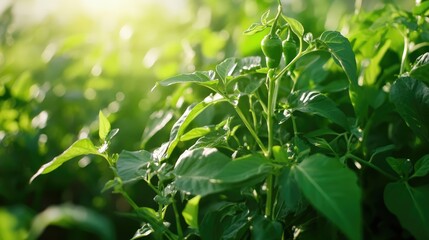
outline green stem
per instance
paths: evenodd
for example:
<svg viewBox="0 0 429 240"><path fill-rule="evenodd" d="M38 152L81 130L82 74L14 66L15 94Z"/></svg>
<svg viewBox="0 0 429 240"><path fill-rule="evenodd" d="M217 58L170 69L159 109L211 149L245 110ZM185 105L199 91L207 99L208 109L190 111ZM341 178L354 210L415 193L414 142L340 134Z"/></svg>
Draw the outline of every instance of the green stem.
<svg viewBox="0 0 429 240"><path fill-rule="evenodd" d="M256 132L245 116L241 110L237 105L230 101L229 101L231 105L233 105L236 112L246 127L249 131L252 136L255 140L258 145L266 156L267 150L266 148L258 136Z"/></svg>
<svg viewBox="0 0 429 240"><path fill-rule="evenodd" d="M346 157L348 157L352 159L377 171L391 180L397 180L397 178L390 174L385 171L377 166L356 156L352 154L348 153L347 155L346 153Z"/></svg>
<svg viewBox="0 0 429 240"><path fill-rule="evenodd" d="M281 4L278 4L278 8L277 13L270 32L271 36L274 36L276 34L277 26L278 19L280 16L282 11L282 7Z"/></svg>
<svg viewBox="0 0 429 240"><path fill-rule="evenodd" d="M274 178L273 174L271 174L267 177L266 184L267 190L266 188L267 194L266 205L265 212L265 216L268 218L272 218L273 216L272 212L273 212L273 176Z"/></svg>
<svg viewBox="0 0 429 240"><path fill-rule="evenodd" d="M139 208L137 204L132 200L126 192L121 189L120 193L127 201L132 207L135 211L136 210Z"/></svg>
<svg viewBox="0 0 429 240"><path fill-rule="evenodd" d="M276 88L277 79L274 79L268 78L269 83L268 96L268 106L267 119L268 139L268 151L266 155L267 158L271 157L274 138L273 119L277 96L276 92L277 86Z"/></svg>
<svg viewBox="0 0 429 240"><path fill-rule="evenodd" d="M268 140L268 150L265 155L267 159L270 159L272 155L272 150L274 143L274 126L273 122L274 118L274 112L276 104L278 89L278 78L270 78L268 73L268 82L269 80L268 87L269 85L268 94L268 107L267 118ZM270 174L267 179L266 183L267 191L266 207L265 212L266 217L272 217L273 199L273 176L274 175Z"/></svg>
<svg viewBox="0 0 429 240"><path fill-rule="evenodd" d="M257 129L257 119L256 114L253 107L253 103L252 96L249 96L249 100L250 110L249 110L252 116L253 126L254 129Z"/></svg>
<svg viewBox="0 0 429 240"><path fill-rule="evenodd" d="M181 224L180 217L175 200L173 199L172 205L173 207L176 223L177 233L178 231L178 237L179 239L183 239L183 232Z"/></svg>
<svg viewBox="0 0 429 240"><path fill-rule="evenodd" d="M292 114L291 116L291 118L294 134L294 136L297 136L298 134L297 126L296 123L295 118Z"/></svg>
<svg viewBox="0 0 429 240"><path fill-rule="evenodd" d="M302 45L301 41L302 41L300 38L300 48L298 54L296 55L294 59L292 59L290 63L285 66L275 77L275 79L280 79L290 68L300 57L306 54L311 52L312 50L307 49L304 51L302 51Z"/></svg>
<svg viewBox="0 0 429 240"><path fill-rule="evenodd" d="M404 34L404 45L402 57L401 59L400 74L401 76L404 73L406 60L407 59L409 44L409 40L407 36L409 34Z"/></svg>

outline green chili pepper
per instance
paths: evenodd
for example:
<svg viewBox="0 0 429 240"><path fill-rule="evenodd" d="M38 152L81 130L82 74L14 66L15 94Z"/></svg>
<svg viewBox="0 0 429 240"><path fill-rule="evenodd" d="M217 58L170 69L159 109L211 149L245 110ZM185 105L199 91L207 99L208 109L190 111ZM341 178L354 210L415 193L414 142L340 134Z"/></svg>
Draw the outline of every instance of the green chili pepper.
<svg viewBox="0 0 429 240"><path fill-rule="evenodd" d="M284 40L282 43L282 48L285 59L285 61L286 65L290 63L296 56L297 54L297 47L294 41L292 40Z"/></svg>
<svg viewBox="0 0 429 240"><path fill-rule="evenodd" d="M270 68L276 68L280 64L282 53L282 42L278 35L276 34L269 34L265 36L261 42L261 47L264 54L266 58L267 66Z"/></svg>

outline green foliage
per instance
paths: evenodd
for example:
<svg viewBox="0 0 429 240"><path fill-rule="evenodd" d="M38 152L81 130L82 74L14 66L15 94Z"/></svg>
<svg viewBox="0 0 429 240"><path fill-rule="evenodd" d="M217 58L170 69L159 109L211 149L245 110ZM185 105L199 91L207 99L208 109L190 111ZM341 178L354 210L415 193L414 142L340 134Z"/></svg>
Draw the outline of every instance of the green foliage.
<svg viewBox="0 0 429 240"><path fill-rule="evenodd" d="M429 232L426 227L429 223L429 209L426 203L429 196L429 186L427 185L419 187L412 187L406 182L396 182L394 183L389 183L386 187L384 193L385 202L388 209L397 216L402 226L411 232L416 239L427 239L429 236ZM405 209L404 206L408 206Z"/></svg>
<svg viewBox="0 0 429 240"><path fill-rule="evenodd" d="M53 185L66 191L60 200L90 204L107 212L122 212L120 219L130 219L138 225L123 224L135 231L134 235L127 230L117 237L161 239L358 239L428 238L428 189L429 165L427 145L429 141L428 59L429 23L427 16L428 5L424 2L412 7L390 4L368 11L356 2L354 11L344 15L341 21L323 11L330 22L341 22L337 29L325 29L308 21L316 18L292 14L294 3L278 3L270 9L265 0L242 3L205 0L203 8L195 1L188 2L199 18L185 17L176 29L161 20L156 29L165 26L164 41L150 40L155 48L146 47L141 39L151 39L155 30L134 28L132 22L118 28L121 39L95 47L85 45L90 37L78 34L49 44L27 41L10 41L19 35L10 35L11 9L6 10L1 18L0 33L5 65L0 72L0 110L0 143L8 148L0 148L0 154L13 153L14 158L37 160L25 165L26 183L30 177L31 187L39 189L32 202L43 202L50 198L44 193ZM49 225L81 229L104 239L115 239L115 233L105 216L84 207L61 205L37 210L40 214L8 208L0 208L0 238L35 239L42 236ZM288 58L259 45L264 36L277 36L276 45L283 40L294 42L294 55ZM24 62L21 46L43 45L42 62ZM110 197L84 197L86 184L93 191L101 191ZM118 44L124 51L109 54L104 51ZM173 33L189 34L187 40L177 41ZM0 194L12 202L14 196L1 189ZM84 171L78 171L70 160L76 159ZM77 201L69 187L81 192ZM66 182L73 178L82 180L84 184ZM40 159L53 159L40 167ZM262 15L257 23L252 23L258 13ZM63 176L63 170L71 167L70 173ZM152 73L144 72L141 67L142 57L144 67ZM139 47L138 51L129 50L130 46ZM235 14L224 14L234 8ZM12 161L0 164L9 167ZM51 81L46 85L40 79ZM108 190L119 196L110 196ZM14 62L12 56L22 60ZM10 184L0 182L0 187Z"/></svg>
<svg viewBox="0 0 429 240"><path fill-rule="evenodd" d="M81 207L66 205L60 206L53 206L48 208L39 214L33 219L33 223L31 228L29 232L28 239L38 239L38 238L44 230L44 229L50 225L55 225L72 228L74 225L78 228L82 228L95 233L100 237L98 238L106 240L114 239L114 233L111 224L104 217L93 211L89 209L85 209Z"/></svg>
<svg viewBox="0 0 429 240"><path fill-rule="evenodd" d="M338 159L330 158L319 154L315 154L305 159L299 164L292 168L292 174L296 182L306 198L315 208L321 212L330 220L342 230L349 239L362 239L361 220L361 192L357 184L357 179L355 174L340 163Z"/></svg>

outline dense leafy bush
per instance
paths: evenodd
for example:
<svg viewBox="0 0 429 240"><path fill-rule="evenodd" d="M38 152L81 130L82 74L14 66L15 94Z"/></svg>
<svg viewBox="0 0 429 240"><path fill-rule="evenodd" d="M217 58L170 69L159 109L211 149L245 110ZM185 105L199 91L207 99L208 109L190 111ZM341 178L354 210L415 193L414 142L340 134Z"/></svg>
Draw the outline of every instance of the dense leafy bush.
<svg viewBox="0 0 429 240"><path fill-rule="evenodd" d="M117 132L101 110L98 119L98 136L81 137L60 155L44 165L32 176L31 181L43 174L51 172L75 157L88 155L105 160L113 173L113 178L105 184L103 190L120 194L132 208L126 215L142 223L132 239L150 236L155 239L360 239L428 239L429 209L425 201L429 198L428 170L429 166L429 89L427 85L429 81L429 6L427 2L419 3L410 11L406 11L393 4L386 4L383 8L366 12L357 5L355 13L346 17L339 31L309 31L296 19L286 14L279 0L278 7L264 13L259 22L252 24L245 32L250 38L260 40L265 36L278 36L292 47L282 55L273 53L283 49L265 49L269 44L264 41L262 49L243 57L223 56L223 60L208 69L211 64L194 64L197 70L158 81L154 91L166 91L177 86L149 117L146 124L139 150L114 152ZM107 239L111 238L111 233L102 231L108 224L93 224L101 221L97 214L89 212L89 218L80 218L81 209L66 205L58 209L52 208L44 211L61 212L60 216L73 219ZM33 227L29 237L37 237L43 227Z"/></svg>

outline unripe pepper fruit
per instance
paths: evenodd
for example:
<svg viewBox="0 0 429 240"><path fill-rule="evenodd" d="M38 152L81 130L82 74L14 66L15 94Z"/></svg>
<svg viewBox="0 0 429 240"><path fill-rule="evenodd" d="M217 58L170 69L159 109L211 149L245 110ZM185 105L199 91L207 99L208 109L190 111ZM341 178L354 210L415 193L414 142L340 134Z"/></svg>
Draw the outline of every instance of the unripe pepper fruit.
<svg viewBox="0 0 429 240"><path fill-rule="evenodd" d="M286 66L288 64L296 57L297 53L297 47L294 41L292 40L285 40L282 42L282 46L283 54L285 58L285 62Z"/></svg>
<svg viewBox="0 0 429 240"><path fill-rule="evenodd" d="M261 44L261 48L263 52L266 57L267 66L270 68L277 68L280 63L282 55L282 42L278 35L276 34L268 34L262 39Z"/></svg>

